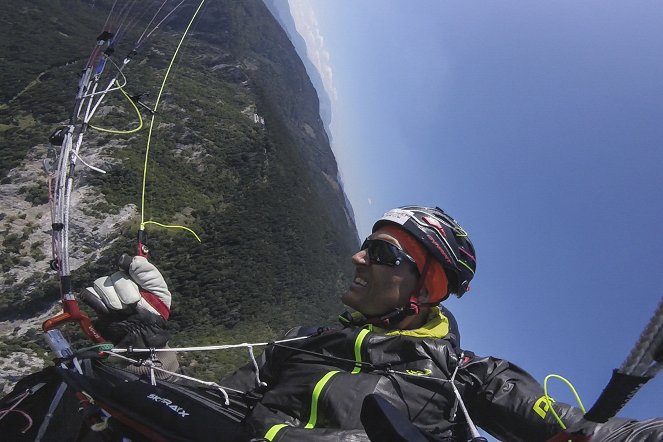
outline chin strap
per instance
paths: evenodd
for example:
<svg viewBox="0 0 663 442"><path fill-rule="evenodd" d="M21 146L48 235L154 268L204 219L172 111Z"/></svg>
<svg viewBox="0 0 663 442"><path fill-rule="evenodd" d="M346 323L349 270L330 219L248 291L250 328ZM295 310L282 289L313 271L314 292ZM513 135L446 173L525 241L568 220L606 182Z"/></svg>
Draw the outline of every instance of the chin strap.
<svg viewBox="0 0 663 442"><path fill-rule="evenodd" d="M353 313L346 311L338 317L339 321L345 326L363 326L367 324L370 324L378 326L382 328L390 328L401 321L408 316L412 316L418 314L420 310L420 305L416 297L411 296L406 307L402 307L396 308L385 314L378 316L372 316L368 317L358 312Z"/></svg>
<svg viewBox="0 0 663 442"><path fill-rule="evenodd" d="M367 318L366 323L376 325L383 328L389 328L397 324L407 317L410 316L414 316L418 314L420 310L420 305L417 297L413 295L409 299L408 304L404 307L395 308L390 312L380 316Z"/></svg>
<svg viewBox="0 0 663 442"><path fill-rule="evenodd" d="M366 316L359 321L347 311L339 316L339 320L346 326L353 325L361 325L370 324L385 328L390 328L397 324L407 317L418 315L422 304L419 301L419 295L423 287L425 280L431 261L427 255L425 264L415 288L409 298L408 302L405 306L395 308L385 314L378 316ZM438 303L426 304L423 306L432 306Z"/></svg>

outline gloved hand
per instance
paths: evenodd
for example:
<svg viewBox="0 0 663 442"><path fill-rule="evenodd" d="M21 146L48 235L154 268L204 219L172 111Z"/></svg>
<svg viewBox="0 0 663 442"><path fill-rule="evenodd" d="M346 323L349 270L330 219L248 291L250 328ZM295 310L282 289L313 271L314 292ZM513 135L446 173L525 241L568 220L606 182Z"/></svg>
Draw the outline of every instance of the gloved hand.
<svg viewBox="0 0 663 442"><path fill-rule="evenodd" d="M169 316L172 296L163 277L157 268L144 257L137 256L132 258L124 254L120 261L120 267L125 270L95 280L93 286L84 289L81 295L84 302L97 312L98 318L94 323L95 327L104 337L120 347L153 348L161 348L165 346L170 336L166 328L166 322Z"/></svg>

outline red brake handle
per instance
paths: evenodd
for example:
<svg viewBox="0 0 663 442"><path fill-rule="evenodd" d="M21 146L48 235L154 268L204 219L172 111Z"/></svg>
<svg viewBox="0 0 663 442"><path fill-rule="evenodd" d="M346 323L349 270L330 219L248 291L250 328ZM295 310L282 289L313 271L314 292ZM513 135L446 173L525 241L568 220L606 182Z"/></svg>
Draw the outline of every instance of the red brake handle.
<svg viewBox="0 0 663 442"><path fill-rule="evenodd" d="M42 329L44 332L59 327L65 323L70 322L77 322L85 334L95 343L104 343L106 341L93 326L91 320L84 312L80 311L77 301L73 298L68 300L63 300L63 312L43 322Z"/></svg>

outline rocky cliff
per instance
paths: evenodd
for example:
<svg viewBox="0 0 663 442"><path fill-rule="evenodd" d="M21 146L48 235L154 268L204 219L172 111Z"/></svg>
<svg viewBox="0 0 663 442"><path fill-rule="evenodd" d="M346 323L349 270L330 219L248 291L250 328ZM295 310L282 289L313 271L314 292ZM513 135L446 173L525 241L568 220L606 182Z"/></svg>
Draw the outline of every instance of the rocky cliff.
<svg viewBox="0 0 663 442"><path fill-rule="evenodd" d="M155 121L149 166L145 218L192 227L203 238L200 244L184 233L148 228L154 260L164 272L175 296L171 322L175 345L271 338L297 323L316 324L330 322L341 307L337 297L351 276L349 256L357 245L357 233L341 187L336 164L320 114L319 98L289 38L261 1L207 1L175 63ZM41 320L56 311L59 293L57 275L50 268L50 218L46 180L40 163L49 153L48 134L69 119L80 70L112 6L112 1L39 0L5 10L0 53L0 76L3 80L0 110L0 174L0 220L2 228L0 291L0 353L5 361L21 366L15 373L2 370L6 383L50 360L38 331ZM71 213L72 280L78 290L95 278L115 271L113 260L119 253L132 251L139 218L141 174L147 131L123 136L90 130L81 149L81 158L108 173L99 175L82 166L78 169ZM127 92L153 107L164 72L195 5L186 5L175 12L139 49L125 69ZM183 356L183 369L194 375L220 376L241 361L245 355L212 354ZM93 124L100 126L124 129L136 126L135 116L120 94L108 97ZM127 27L127 42L136 40L161 2L146 1ZM74 328L66 329L71 340L81 339ZM118 49L118 61L132 47Z"/></svg>

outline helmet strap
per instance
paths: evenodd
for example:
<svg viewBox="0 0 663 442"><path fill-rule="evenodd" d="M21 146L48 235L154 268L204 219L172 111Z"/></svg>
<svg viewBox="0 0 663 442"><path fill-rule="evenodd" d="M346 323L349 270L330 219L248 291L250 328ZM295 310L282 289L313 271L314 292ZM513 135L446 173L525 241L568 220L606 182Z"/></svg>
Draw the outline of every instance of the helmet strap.
<svg viewBox="0 0 663 442"><path fill-rule="evenodd" d="M424 286L426 279L427 274L429 270L432 261L430 258L430 253L427 253L425 262L416 286L411 294L410 299L410 303L413 297L417 299L417 305L418 303L418 298Z"/></svg>
<svg viewBox="0 0 663 442"><path fill-rule="evenodd" d="M405 307L398 307L383 315L377 317L367 318L367 323L379 326L385 328L392 326L400 322L407 317L419 314L421 305L419 301L419 296L424 285L426 277L431 261L429 258L430 254L427 254L425 263L415 288L410 295L408 302ZM429 304L425 302L424 306L429 306Z"/></svg>
<svg viewBox="0 0 663 442"><path fill-rule="evenodd" d="M386 314L376 317L366 318L366 323L378 326L384 328L389 328L394 325L402 321L406 317L417 313L411 313L412 309L410 305L406 308L401 307L395 308ZM416 305L416 311L418 311L418 305Z"/></svg>

